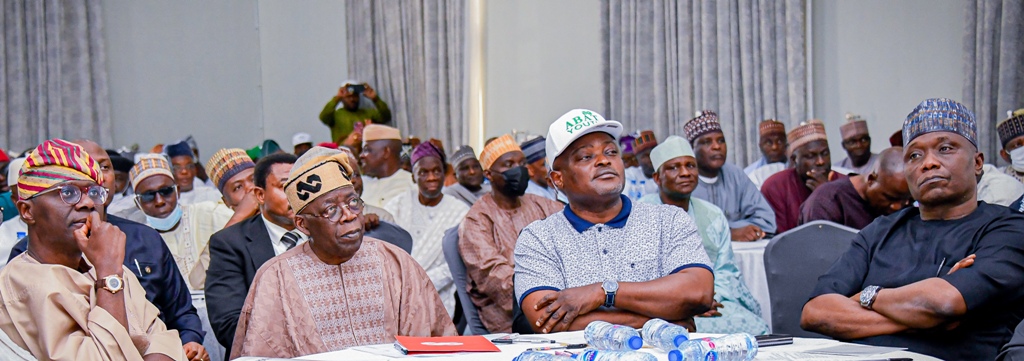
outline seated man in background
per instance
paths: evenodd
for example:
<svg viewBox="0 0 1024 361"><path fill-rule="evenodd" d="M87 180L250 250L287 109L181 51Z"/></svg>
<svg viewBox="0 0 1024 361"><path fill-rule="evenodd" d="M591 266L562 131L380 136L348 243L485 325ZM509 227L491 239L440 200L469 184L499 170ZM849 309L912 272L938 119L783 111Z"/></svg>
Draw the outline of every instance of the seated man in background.
<svg viewBox="0 0 1024 361"><path fill-rule="evenodd" d="M787 135L790 160L794 167L775 174L766 181L761 190L776 215L776 233L780 234L797 226L800 208L803 203L818 186L845 176L831 170L831 161L824 124L817 120L811 120L794 129Z"/></svg>
<svg viewBox="0 0 1024 361"><path fill-rule="evenodd" d="M292 140L293 150L293 154L298 157L305 153L307 151L313 146L312 141L312 136L308 133L302 132L298 132L293 135Z"/></svg>
<svg viewBox="0 0 1024 361"><path fill-rule="evenodd" d="M490 333L512 332L513 302L513 285L514 265L513 254L520 231L532 222L542 219L561 210L564 206L559 202L539 196L526 193L525 176L527 160L518 147L511 147L511 136L503 135L500 141L491 142L484 149L483 153L488 155L489 165L485 172L494 187L491 193L486 194L472 207L459 227L459 250L466 267L467 282L466 289L478 311L481 321Z"/></svg>
<svg viewBox="0 0 1024 361"><path fill-rule="evenodd" d="M658 143L653 131L649 130L645 130L640 132L634 140L633 150L638 164L639 165L625 169L625 177L624 194L633 201L637 201L642 197L648 194L656 194L658 190L657 185L652 178L654 170L650 160L650 152Z"/></svg>
<svg viewBox="0 0 1024 361"><path fill-rule="evenodd" d="M134 160L126 158L119 153L109 149L104 151L106 152L111 161L115 176L115 185L112 189L114 190L113 201L119 200L122 198L132 196L134 193L130 186L129 178L128 174L134 165Z"/></svg>
<svg viewBox="0 0 1024 361"><path fill-rule="evenodd" d="M232 226L227 227L213 235L210 240L210 265L207 271L206 286L206 295L211 324L218 340L227 350L231 351L237 323L242 304L258 269L271 258L281 254L306 240L306 235L296 230L293 220L294 213L285 197L283 188L296 157L290 154L280 153L267 156L253 167L252 177L256 201L259 206L259 213ZM243 153L231 157L242 157Z"/></svg>
<svg viewBox="0 0 1024 361"><path fill-rule="evenodd" d="M786 150L787 144L785 126L782 122L774 119L766 119L760 123L758 127L759 135L759 147L762 157L757 161L744 168L744 172L749 176L755 171L771 164L782 164L780 170L785 168L786 158Z"/></svg>
<svg viewBox="0 0 1024 361"><path fill-rule="evenodd" d="M453 197L445 197L442 191L445 165L443 152L431 142L422 142L412 151L413 179L418 187L398 195L386 204L384 208L394 216L397 225L408 231L413 237L413 247L412 256L423 268L437 290L449 316L454 315L455 305L455 290L454 281L442 251L442 239L445 231L460 224L469 210L469 206ZM483 152L484 164L488 162L488 154Z"/></svg>
<svg viewBox="0 0 1024 361"><path fill-rule="evenodd" d="M729 222L732 241L755 241L775 232L775 214L762 195L744 172L737 166L726 162L727 146L717 115L713 111L704 110L684 125L684 131L687 139L695 151L699 174L699 183L691 196L710 202L723 211Z"/></svg>
<svg viewBox="0 0 1024 361"><path fill-rule="evenodd" d="M366 120L370 120L375 124L389 124L393 116L387 104L381 99L373 88L366 83L349 80L340 87L338 92L325 106L319 116L321 122L331 129L331 141L341 144L353 131L357 123L362 123ZM364 96L372 102L372 106L361 106L361 99ZM342 107L338 108L338 102L342 103Z"/></svg>
<svg viewBox="0 0 1024 361"><path fill-rule="evenodd" d="M527 188L526 193L535 195L552 200L556 200L557 196L555 191L549 184L547 179L549 171L545 160L546 156L544 149L546 139L542 136L523 142L520 146L526 159L526 168L529 172L530 180Z"/></svg>
<svg viewBox="0 0 1024 361"><path fill-rule="evenodd" d="M698 331L706 333L733 333L744 332L756 335L767 334L770 330L761 316L761 307L743 282L739 270L735 264L728 221L721 209L709 202L693 197L692 192L698 185L699 166L688 140L675 136L671 136L652 150L651 155L652 163L655 168L654 179L659 185L659 195L646 195L640 202L672 205L683 209L692 217L703 242L703 246L714 265L715 304L712 309L694 319Z"/></svg>
<svg viewBox="0 0 1024 361"><path fill-rule="evenodd" d="M400 159L402 151L401 135L398 129L386 126L373 124L366 127L364 131L362 151L359 155L360 165L364 175L364 193L363 198L367 204L377 207L382 207L393 198L400 194L416 189L410 172L401 169Z"/></svg>
<svg viewBox="0 0 1024 361"><path fill-rule="evenodd" d="M484 184L484 171L474 152L473 148L469 146L463 146L458 148L451 158L451 165L453 166L457 183L443 189L443 193L465 202L468 206L472 206L480 197L490 192L491 188L491 184Z"/></svg>
<svg viewBox="0 0 1024 361"><path fill-rule="evenodd" d="M149 154L141 157L130 173L130 180L135 191L136 203L140 212L132 213L129 219L146 224L158 231L173 255L179 271L188 281L191 290L204 290L206 273L210 260L208 244L212 235L225 227L233 215L229 209L214 202L202 202L190 204L180 204L174 178L167 161L161 155ZM138 219L131 219L140 213Z"/></svg>
<svg viewBox="0 0 1024 361"><path fill-rule="evenodd" d="M960 103L947 99L927 99L908 115L903 126L905 174L910 191L920 206L907 208L895 214L877 219L855 237L851 246L819 281L802 313L801 327L839 339L880 346L906 347L911 351L949 360L993 360L1001 346L1011 339L1012 331L1024 316L1024 246L1020 241L1024 228L1024 216L1006 208L977 201L975 194L984 159L977 150L975 115Z"/></svg>
<svg viewBox="0 0 1024 361"><path fill-rule="evenodd" d="M217 151L207 162L206 167L209 171L210 181L221 194L221 200L224 205L234 211L233 224L257 214L259 210L259 205L255 196L255 188L253 178L255 164L241 148L225 148Z"/></svg>
<svg viewBox="0 0 1024 361"><path fill-rule="evenodd" d="M211 335L207 335L203 327L202 319L206 315L198 313L189 291L189 285L178 270L174 257L158 232L146 225L120 218L104 211L100 211L101 220L108 222L126 234L124 265L135 274L146 293L145 298L160 311L160 318L168 328L177 331L187 358L196 361L211 360L210 356L222 355ZM112 161L104 150L96 143L86 140L76 140L72 143L79 145L88 155L96 154L93 158L99 166L103 180L102 185L109 192L104 205L109 205L113 200L108 196L115 185L113 171L111 165ZM10 253L12 259L27 250L28 237L23 237Z"/></svg>
<svg viewBox="0 0 1024 361"><path fill-rule="evenodd" d="M865 175L870 173L878 159L878 155L871 152L871 139L866 120L862 119L859 115L849 114L846 115L847 122L839 127L842 139L842 145L848 156L833 165L851 170L853 173Z"/></svg>
<svg viewBox="0 0 1024 361"><path fill-rule="evenodd" d="M146 300L145 291L133 273L122 264L125 260L126 234L117 227L102 220L101 215L108 191L99 184L105 181L96 162L81 146L58 139L46 140L28 155L19 178L19 213L28 226L28 251L12 259L0 273L0 329L16 344L40 360L186 360L178 333L168 329L159 318L159 310Z"/></svg>
<svg viewBox="0 0 1024 361"><path fill-rule="evenodd" d="M2 210L2 221L6 221L18 217L18 212L12 197L13 192L9 184L9 173L11 161L5 150L0 149L0 210Z"/></svg>
<svg viewBox="0 0 1024 361"><path fill-rule="evenodd" d="M11 251L19 241L27 235L27 226L19 215L12 219L3 221L0 225L0 269L6 264ZM9 163L7 175L6 179L10 190L10 195L7 200L16 205L18 198L17 183L19 178L18 174L24 162L24 158L16 158Z"/></svg>
<svg viewBox="0 0 1024 361"><path fill-rule="evenodd" d="M999 170L1023 183L1024 181L1024 146L1024 109L1019 109L1012 112L1008 112L1008 118L1001 121L997 124L997 131L1001 145L1000 156L1008 165L1000 168Z"/></svg>
<svg viewBox="0 0 1024 361"><path fill-rule="evenodd" d="M185 205L196 203L209 201L216 202L221 199L221 195L213 189L205 185L205 183L197 178L197 165L193 151L185 140L173 144L169 144L164 147L164 151L171 166L174 182L177 186L179 195L180 202Z"/></svg>
<svg viewBox="0 0 1024 361"><path fill-rule="evenodd" d="M995 204L1004 206L1008 206L1015 200L1024 194L1024 183L1022 183L1015 178L1002 172L992 164L984 164L983 169L983 173L978 182L977 196L979 200L991 204Z"/></svg>
<svg viewBox="0 0 1024 361"><path fill-rule="evenodd" d="M863 175L855 175L819 186L800 207L800 215L798 223L802 224L816 220L826 220L860 230L864 228L878 217L895 213L913 203L904 173L903 147L892 147L882 151L879 155L874 169Z"/></svg>
<svg viewBox="0 0 1024 361"><path fill-rule="evenodd" d="M632 202L621 193L624 185L624 169L617 142L622 126L618 122L605 120L601 115L589 110L575 109L562 116L551 125L547 137L547 158L553 169L550 175L553 184L569 201L564 210L527 226L518 237L515 250L515 295L527 320L536 331L544 333L583 329L590 321L601 320L638 328L651 318L660 318L693 328L693 316L706 312L713 305L714 278L708 257L692 219L679 207Z"/></svg>
<svg viewBox="0 0 1024 361"><path fill-rule="evenodd" d="M252 356L290 358L362 345L391 343L397 336L453 336L456 330L427 274L410 255L392 245L363 235L362 204L349 181L351 169L344 155L339 151L315 146L300 158L289 173L285 191L289 203L296 213L295 224L310 240L269 261L259 270L243 306L231 353L233 357Z"/></svg>

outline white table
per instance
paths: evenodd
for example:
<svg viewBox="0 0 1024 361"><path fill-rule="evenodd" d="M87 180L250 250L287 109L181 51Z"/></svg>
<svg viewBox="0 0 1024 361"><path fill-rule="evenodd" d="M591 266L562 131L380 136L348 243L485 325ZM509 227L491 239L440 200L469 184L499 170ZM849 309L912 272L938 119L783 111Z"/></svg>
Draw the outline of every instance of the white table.
<svg viewBox="0 0 1024 361"><path fill-rule="evenodd" d="M764 263L764 250L770 240L767 239L751 242L732 242L736 265L739 269L741 273L743 281L751 292L755 299L761 304L762 316L771 330L772 325L771 316L771 307Z"/></svg>
<svg viewBox="0 0 1024 361"><path fill-rule="evenodd" d="M502 352L486 353L467 353L444 355L414 356L405 356L394 349L393 345L388 344L355 348L300 357L298 360L310 360L331 361L336 360L381 361L403 359L407 361L416 359L439 360L468 361L509 361L527 349L539 346L535 344L525 344L497 345ZM810 339L796 338L793 345L773 346L760 349L756 360L778 360L779 353L788 353L806 351L840 344L839 341L824 339ZM899 351L865 357L853 358L846 358L833 356L817 358L816 360L868 360L894 358L911 358L915 360L939 360L935 358L905 351ZM543 336L565 343L585 343L582 331L577 331ZM658 361L667 361L667 354L659 350L644 347L641 351L651 353L658 357ZM714 335L696 333L691 337L706 337ZM493 338L501 335L487 336Z"/></svg>

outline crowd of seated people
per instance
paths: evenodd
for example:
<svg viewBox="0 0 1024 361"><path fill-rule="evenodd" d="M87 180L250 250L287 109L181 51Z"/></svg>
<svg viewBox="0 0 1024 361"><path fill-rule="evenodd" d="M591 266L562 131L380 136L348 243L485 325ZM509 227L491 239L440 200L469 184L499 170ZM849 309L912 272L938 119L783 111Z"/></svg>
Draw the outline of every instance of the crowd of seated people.
<svg viewBox="0 0 1024 361"><path fill-rule="evenodd" d="M800 321L802 328L844 341L903 348L944 359L1011 359L1024 351L1024 245L1024 182L1024 109L996 124L1006 168L990 166L978 148L978 120L968 107L949 99L927 99L911 110L890 147L873 154L866 120L851 114L839 128L846 157L833 164L824 122L811 119L787 131L784 120L765 119L754 130L762 158L744 167L728 160L727 131L716 112L704 109L682 123L683 134L657 134L649 130L633 132L589 109L574 109L551 121L543 136L517 140L510 133L493 137L478 150L461 144L448 153L437 139L413 143L390 123L391 110L369 85L349 82L319 114L333 141L314 145L309 134L296 133L289 153L270 139L254 149L224 148L201 164L193 137L140 152L113 151L87 139L49 139L18 155L1 150L0 301L0 358L16 360L225 360L243 356L293 358L357 346L390 343L398 336L445 336L458 334L466 306L477 310L483 327L490 333L576 331L597 320L638 327L655 317L704 333L770 334L769 316L744 282L732 243L766 240L812 221L829 221L859 230L849 247L807 295ZM442 252L442 239L454 231L466 272L465 284L457 284ZM472 304L462 304L455 289L464 288Z"/></svg>

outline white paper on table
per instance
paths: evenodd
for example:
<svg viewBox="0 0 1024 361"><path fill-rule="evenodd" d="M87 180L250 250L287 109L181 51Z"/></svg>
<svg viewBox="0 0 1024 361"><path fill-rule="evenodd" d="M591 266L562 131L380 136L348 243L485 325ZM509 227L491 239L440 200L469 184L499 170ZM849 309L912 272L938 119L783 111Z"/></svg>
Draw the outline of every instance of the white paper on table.
<svg viewBox="0 0 1024 361"><path fill-rule="evenodd" d="M459 353L418 354L412 355L404 354L395 347L394 344L382 344L378 345L368 345L351 347L350 350L353 350L390 358L427 358L450 357Z"/></svg>
<svg viewBox="0 0 1024 361"><path fill-rule="evenodd" d="M756 359L759 361L786 361L809 360L833 360L836 358L830 355L816 354L812 354L804 352L784 352L758 352Z"/></svg>
<svg viewBox="0 0 1024 361"><path fill-rule="evenodd" d="M876 346L856 344L841 344L833 346L805 351L806 353L840 356L868 356L888 353L906 350L906 348Z"/></svg>

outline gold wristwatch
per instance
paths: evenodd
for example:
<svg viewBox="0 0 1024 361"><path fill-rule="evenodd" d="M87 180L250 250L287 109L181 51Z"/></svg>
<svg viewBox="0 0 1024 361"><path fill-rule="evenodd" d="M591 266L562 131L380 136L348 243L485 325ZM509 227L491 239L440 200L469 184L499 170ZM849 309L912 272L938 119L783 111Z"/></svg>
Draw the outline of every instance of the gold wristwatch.
<svg viewBox="0 0 1024 361"><path fill-rule="evenodd" d="M122 277L115 274L101 278L97 280L96 285L97 289L104 289L108 291L113 294L116 294L124 288L124 282Z"/></svg>

